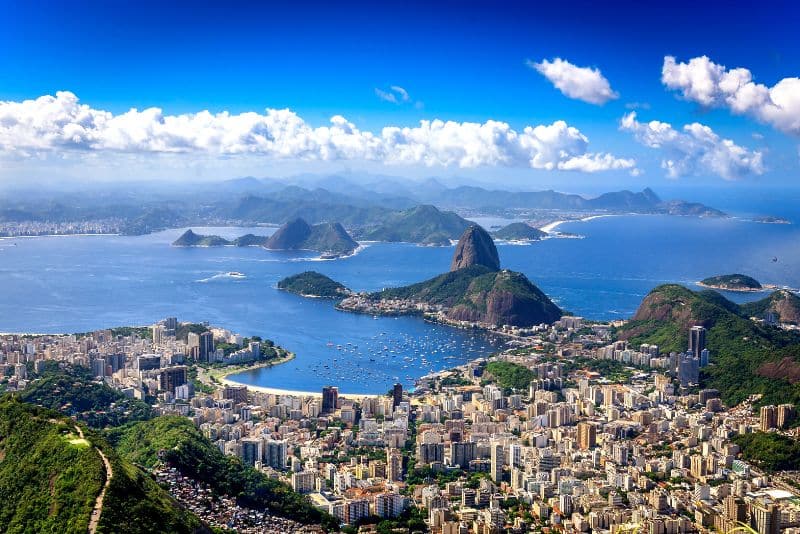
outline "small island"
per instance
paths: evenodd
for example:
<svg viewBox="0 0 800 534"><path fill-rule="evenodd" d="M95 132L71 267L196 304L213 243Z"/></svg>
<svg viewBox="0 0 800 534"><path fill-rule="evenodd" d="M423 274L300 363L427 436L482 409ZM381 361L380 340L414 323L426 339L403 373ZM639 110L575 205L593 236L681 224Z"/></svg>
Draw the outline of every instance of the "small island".
<svg viewBox="0 0 800 534"><path fill-rule="evenodd" d="M754 292L761 291L765 289L760 282L749 276L741 274L729 274L727 275L720 275L706 278L698 282L698 286L714 289L739 292Z"/></svg>
<svg viewBox="0 0 800 534"><path fill-rule="evenodd" d="M311 250L321 253L324 258L336 258L353 254L358 248L358 244L339 223L323 223L311 226L302 219L298 218L288 222L282 226L271 236L263 236L248 234L229 240L216 235L200 235L189 229L171 244L176 247L220 247L225 246L248 247L252 246L265 248L273 250Z"/></svg>
<svg viewBox="0 0 800 534"><path fill-rule="evenodd" d="M547 237L547 233L524 222L514 222L494 232L493 235L495 238L507 241L522 241L527 242L540 240Z"/></svg>
<svg viewBox="0 0 800 534"><path fill-rule="evenodd" d="M304 297L321 298L330 298L334 299L348 297L353 293L345 286L320 273L313 271L307 271L302 273L284 278L278 282L278 288Z"/></svg>

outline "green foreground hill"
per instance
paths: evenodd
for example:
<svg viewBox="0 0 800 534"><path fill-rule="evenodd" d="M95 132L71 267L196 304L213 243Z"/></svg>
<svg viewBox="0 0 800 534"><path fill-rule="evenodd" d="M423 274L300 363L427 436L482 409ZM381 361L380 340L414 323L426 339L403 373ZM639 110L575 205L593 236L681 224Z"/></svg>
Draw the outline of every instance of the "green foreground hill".
<svg viewBox="0 0 800 534"><path fill-rule="evenodd" d="M634 347L644 343L656 343L663 352L686 350L689 329L694 325L702 325L708 329L707 344L711 354L711 365L705 369L701 377L702 385L719 389L725 402L731 405L740 402L750 394L762 393L764 403L800 402L800 334L783 330L751 320L749 309L766 307L774 295L752 304L739 306L712 290L695 292L679 285L664 285L656 288L647 295L631 321L618 332L619 337L629 341Z"/></svg>
<svg viewBox="0 0 800 534"><path fill-rule="evenodd" d="M105 467L97 449L102 450L111 464L113 474L104 500L97 532L110 533L174 532L178 533L209 532L195 516L185 511L145 473L119 457L111 447L91 431L85 430L85 440L80 437L74 422L53 411L21 402L7 395L0 402L0 513L0 531L11 533L47 532L84 533L88 530L91 514L106 479Z"/></svg>
<svg viewBox="0 0 800 534"><path fill-rule="evenodd" d="M217 493L233 497L242 505L253 509L266 510L275 515L295 520L307 524L321 524L330 530L338 530L338 524L334 518L316 509L308 498L292 491L288 485L273 479L249 466L244 465L239 458L226 456L197 429L188 418L177 416L163 416L114 429L108 433L108 438L115 446L120 455L130 462L150 468L162 461L176 468L185 476L208 483Z"/></svg>

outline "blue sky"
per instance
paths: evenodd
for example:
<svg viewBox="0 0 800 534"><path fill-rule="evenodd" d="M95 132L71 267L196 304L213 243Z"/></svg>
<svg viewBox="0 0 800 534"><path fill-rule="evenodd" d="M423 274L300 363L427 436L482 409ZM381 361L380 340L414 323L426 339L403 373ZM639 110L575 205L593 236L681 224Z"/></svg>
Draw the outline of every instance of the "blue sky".
<svg viewBox="0 0 800 534"><path fill-rule="evenodd" d="M131 109L160 108L164 115L192 114L202 111L240 113L289 108L310 127L326 126L332 116L342 115L360 130L379 134L385 126L414 127L422 120L507 123L514 131L562 120L588 138L588 147L575 150L613 155L618 161L635 160L635 165L591 173L485 161L475 165L412 162L384 164L385 156L320 158L306 153L277 158L273 154L205 153L200 158L132 149L129 145L91 143L92 166L77 165L90 142L82 140L80 146L48 145L44 159L37 143L7 135L0 145L18 143L0 175L5 180L55 172L74 177L84 172L99 179L131 165L143 176L225 178L243 173L259 175L358 168L398 175L462 174L478 178L493 174L532 185L591 182L656 185L677 180L702 183L788 183L798 174L798 131L784 122L770 122L757 112L737 113L722 102L706 105L661 82L664 57L673 55L680 64L706 55L717 66L748 68L756 83L771 87L782 80L800 76L799 8L792 2L671 3L655 7L646 2L567 2L554 6L529 2L347 3L294 3L281 7L230 2L217 6L200 2L117 2L1 2L0 12L0 101L20 102L69 90L85 105L119 115ZM641 126L652 120L667 122L679 133L683 125L698 122L752 154L761 152L761 167L749 160L723 177L693 148L689 166L670 178L661 162L672 156L639 140L647 135ZM564 95L550 80L525 63L561 58L576 67L598 69L618 97L598 105ZM620 132L620 119L634 109L637 125ZM381 100L376 90L394 94L398 103ZM405 102L392 86L402 87L409 95Z"/></svg>

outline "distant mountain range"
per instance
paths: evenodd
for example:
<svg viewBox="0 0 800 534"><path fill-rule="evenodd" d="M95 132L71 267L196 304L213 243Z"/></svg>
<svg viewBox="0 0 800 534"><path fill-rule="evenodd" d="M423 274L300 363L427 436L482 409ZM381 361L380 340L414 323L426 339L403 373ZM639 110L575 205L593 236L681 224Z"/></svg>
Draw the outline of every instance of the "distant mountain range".
<svg viewBox="0 0 800 534"><path fill-rule="evenodd" d="M702 204L683 200L662 200L653 190L609 192L593 198L554 191L524 191L494 190L468 185L448 187L434 179L421 182L401 181L397 179L376 180L366 185L352 182L342 177L332 176L314 181L306 180L303 186L253 178L243 178L210 185L200 184L184 191L162 191L150 198L143 192L114 195L108 192L65 193L59 198L11 197L0 201L0 223L45 222L108 221L110 231L128 234L143 234L163 229L199 225L232 226L237 225L281 224L300 218L311 224L337 222L356 238L367 240L402 241L429 244L444 244L457 238L468 225L463 216L493 215L534 218L543 212L664 214L723 217L725 212Z"/></svg>

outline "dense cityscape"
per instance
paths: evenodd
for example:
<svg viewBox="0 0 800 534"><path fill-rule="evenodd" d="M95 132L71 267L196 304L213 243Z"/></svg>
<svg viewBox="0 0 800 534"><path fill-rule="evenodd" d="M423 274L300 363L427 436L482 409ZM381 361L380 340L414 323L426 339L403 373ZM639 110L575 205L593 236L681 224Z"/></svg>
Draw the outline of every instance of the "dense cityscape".
<svg viewBox="0 0 800 534"><path fill-rule="evenodd" d="M512 347L494 356L423 377L410 392L397 383L387 395L342 396L335 385L303 395L268 394L230 383L213 373L231 366L268 364L286 357L286 351L258 338L248 339L224 329L185 323L171 317L150 327L98 331L82 335L4 335L0 340L7 391L21 390L47 373L48 365L90 367L94 378L131 399L152 399L157 414L185 416L222 453L287 484L345 527L369 533L383 520L417 519L418 530L446 533L526 532L547 527L575 531L678 533L709 530L729 531L744 522L760 533L800 531L797 481L791 473L773 473L742 457L739 437L762 433L794 435L794 405L752 407L756 396L737 406L724 406L718 390L698 388L700 370L710 363L704 327L691 328L686 353L661 353L656 345L632 346L610 338L615 325L568 317L513 340ZM204 483L186 476L167 462L160 462L151 472L175 498L209 524L245 532L307 532L316 528L236 504L235 496L217 495Z"/></svg>

